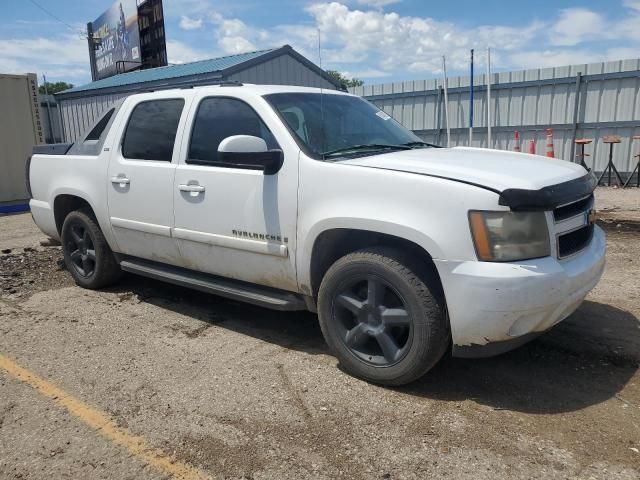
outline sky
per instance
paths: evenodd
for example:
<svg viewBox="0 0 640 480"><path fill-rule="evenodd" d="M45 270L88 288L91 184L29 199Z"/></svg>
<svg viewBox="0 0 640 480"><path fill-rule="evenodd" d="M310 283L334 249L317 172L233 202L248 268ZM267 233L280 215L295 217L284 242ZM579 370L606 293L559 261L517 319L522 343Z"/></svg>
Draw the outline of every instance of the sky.
<svg viewBox="0 0 640 480"><path fill-rule="evenodd" d="M640 57L640 0L538 0L534 2L487 0L436 1L430 0L342 0L334 2L308 0L164 0L168 61L172 63L181 63L290 44L295 49L315 63L319 63L318 36L320 31L322 66L363 80L368 84L431 78L441 75L441 56L446 55L449 75L466 74L469 67L469 48L476 48L476 69L485 70L486 48L490 46L493 71L502 71L614 60ZM47 74L47 81L65 81L78 85L90 81L87 41L83 34L87 22L94 20L112 4L111 0L0 0L0 73L26 73ZM57 19L38 8L34 2L50 11Z"/></svg>

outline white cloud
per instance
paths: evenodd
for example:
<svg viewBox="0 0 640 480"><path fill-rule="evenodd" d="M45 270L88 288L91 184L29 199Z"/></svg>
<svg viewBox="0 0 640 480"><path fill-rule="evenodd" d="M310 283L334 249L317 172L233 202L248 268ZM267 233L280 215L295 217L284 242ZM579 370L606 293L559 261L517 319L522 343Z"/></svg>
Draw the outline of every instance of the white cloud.
<svg viewBox="0 0 640 480"><path fill-rule="evenodd" d="M608 30L604 17L597 13L587 9L581 8L571 8L562 10L559 18L552 27L551 40L552 44L562 46L574 46L586 40L592 39L605 34Z"/></svg>
<svg viewBox="0 0 640 480"><path fill-rule="evenodd" d="M522 69L535 68L544 68L597 62L603 60L603 55L599 55L592 51L583 49L550 49L538 51L525 51L511 54L508 58L508 63Z"/></svg>
<svg viewBox="0 0 640 480"><path fill-rule="evenodd" d="M225 36L219 40L219 44L222 48L226 54L236 54L259 50L255 45L245 38L241 36Z"/></svg>
<svg viewBox="0 0 640 480"><path fill-rule="evenodd" d="M398 3L402 0L358 0L358 4L359 4L372 7L377 8L379 9L391 4Z"/></svg>
<svg viewBox="0 0 640 480"><path fill-rule="evenodd" d="M402 16L396 13L386 13L374 10L353 10L339 2L313 4L306 9L314 18L327 42L325 46L327 61L336 64L361 63L389 74L400 71L421 72L439 72L442 54L446 54L452 69L467 68L469 48L500 44L500 49L511 50L522 48L541 30L542 25L536 22L519 27L501 26L483 26L466 30L450 22L440 21L427 17Z"/></svg>
<svg viewBox="0 0 640 480"><path fill-rule="evenodd" d="M215 31L215 35L217 38L217 44L223 54L233 54L249 52L265 48L264 43L269 41L270 36L267 30L247 26L242 20L235 18L226 18L218 12L212 11L209 15L210 21L216 26ZM257 43L261 47L256 47Z"/></svg>
<svg viewBox="0 0 640 480"><path fill-rule="evenodd" d="M167 52L168 62L172 64L188 63L213 57L213 54L201 50L195 49L182 42L174 40L167 40Z"/></svg>
<svg viewBox="0 0 640 480"><path fill-rule="evenodd" d="M625 47L615 47L607 49L607 50L604 56L603 61L608 60L617 60L636 59L640 57L639 48Z"/></svg>
<svg viewBox="0 0 640 480"><path fill-rule="evenodd" d="M249 33L247 27L245 23L238 19L222 19L220 23L220 32L223 37L230 36L236 36Z"/></svg>
<svg viewBox="0 0 640 480"><path fill-rule="evenodd" d="M640 43L640 0L637 0L635 3L629 2L629 9L625 18L612 27L612 32L615 32L619 38L623 40L632 41ZM637 52L634 57L640 56ZM636 50L640 51L640 47Z"/></svg>
<svg viewBox="0 0 640 480"><path fill-rule="evenodd" d="M37 73L40 81L42 74L46 74L48 78L64 80L74 83L83 83L90 80L89 58L86 41L78 35L66 34L56 38L46 38L40 37L25 39L0 39L0 64L4 73Z"/></svg>
<svg viewBox="0 0 640 480"><path fill-rule="evenodd" d="M201 28L203 24L203 20L201 18L193 19L187 16L182 15L179 23L179 27L184 30L196 30Z"/></svg>
<svg viewBox="0 0 640 480"><path fill-rule="evenodd" d="M348 71L340 72L344 75L350 78L380 78L384 77L389 76L389 72L385 72L381 70L375 69L366 69L368 70L354 71L355 72Z"/></svg>
<svg viewBox="0 0 640 480"><path fill-rule="evenodd" d="M538 51L527 51L515 53L509 56L508 60L510 64L516 65L520 68L542 68L584 64L618 60L633 59L638 58L638 49L626 47L615 47L596 52L591 49L582 48L572 49L550 49Z"/></svg>

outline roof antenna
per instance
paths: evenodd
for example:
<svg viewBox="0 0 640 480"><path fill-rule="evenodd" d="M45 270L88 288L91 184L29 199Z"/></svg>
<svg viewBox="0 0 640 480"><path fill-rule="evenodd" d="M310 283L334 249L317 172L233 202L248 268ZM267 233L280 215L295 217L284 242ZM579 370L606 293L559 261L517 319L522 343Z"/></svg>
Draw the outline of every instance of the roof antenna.
<svg viewBox="0 0 640 480"><path fill-rule="evenodd" d="M323 161L325 158L326 145L325 144L325 125L324 118L323 99L323 95L322 80L320 80L320 102L321 124L321 135L322 157ZM318 50L319 66L322 70L321 42L321 31L318 26Z"/></svg>

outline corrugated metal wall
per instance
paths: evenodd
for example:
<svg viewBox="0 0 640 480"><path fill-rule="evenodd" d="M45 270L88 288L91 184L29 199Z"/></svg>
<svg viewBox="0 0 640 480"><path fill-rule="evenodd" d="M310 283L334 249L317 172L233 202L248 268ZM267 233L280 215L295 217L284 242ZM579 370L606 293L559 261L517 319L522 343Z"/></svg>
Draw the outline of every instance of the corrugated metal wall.
<svg viewBox="0 0 640 480"><path fill-rule="evenodd" d="M572 151L577 75L581 74L575 127L577 138L592 138L595 142L585 148L592 156L586 161L590 167L595 157L597 171L603 171L608 159L608 146L602 143L602 136L615 134L622 136L622 143L614 146L614 162L620 171L630 172L636 164L631 155L640 152L640 140L632 144L631 136L640 134L640 59L500 73L493 74L491 92L492 114L492 148L513 150L514 144L514 130L520 131L522 151L528 151L529 140L535 140L537 153L545 153L545 128L553 128L556 157L570 160ZM427 141L446 144L442 79L432 79L356 87L350 91L368 99ZM449 119L453 145L468 145L469 77L453 77L448 79L449 95ZM486 75L474 76L474 127L473 146L487 147L486 121L487 117Z"/></svg>
<svg viewBox="0 0 640 480"><path fill-rule="evenodd" d="M281 84L320 87L335 89L334 85L300 62L289 55L283 55L253 66L229 76L227 80L234 80L242 82L260 84ZM98 95L69 99L62 99L58 100L61 110L65 142L72 142L81 136L97 119L108 107L120 99L131 94L129 93L107 95Z"/></svg>

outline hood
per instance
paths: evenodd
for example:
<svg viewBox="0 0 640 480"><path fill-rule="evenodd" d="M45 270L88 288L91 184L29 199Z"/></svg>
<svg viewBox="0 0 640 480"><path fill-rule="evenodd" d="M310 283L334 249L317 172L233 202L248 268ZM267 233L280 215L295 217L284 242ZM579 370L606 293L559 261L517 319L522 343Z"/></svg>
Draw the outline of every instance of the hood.
<svg viewBox="0 0 640 480"><path fill-rule="evenodd" d="M441 177L481 186L500 192L510 189L536 190L583 177L587 173L580 165L565 161L541 156L500 150L460 147L453 148L427 148L393 152L341 161L340 163Z"/></svg>

